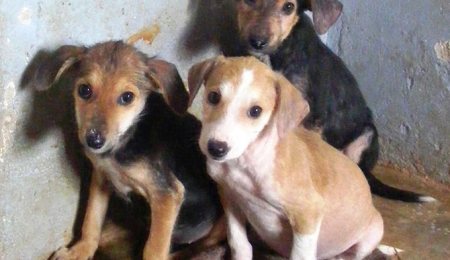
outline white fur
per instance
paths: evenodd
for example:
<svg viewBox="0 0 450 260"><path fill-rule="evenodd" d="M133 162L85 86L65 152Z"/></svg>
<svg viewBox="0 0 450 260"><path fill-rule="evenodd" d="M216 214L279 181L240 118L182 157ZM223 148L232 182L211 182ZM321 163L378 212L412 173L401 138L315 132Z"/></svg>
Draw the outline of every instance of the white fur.
<svg viewBox="0 0 450 260"><path fill-rule="evenodd" d="M275 154L275 147L277 140L276 130L268 131L267 136L257 140L249 146L245 152L238 159L234 159L221 163L208 158L208 171L213 179L217 182L227 191L226 196L244 216L261 238L272 248L284 256L288 256L291 250L292 232L289 222L281 206L275 192L272 176ZM232 240L229 245L239 244L239 242ZM237 235L240 239L236 240L241 240L243 236ZM227 225L234 225L232 222Z"/></svg>
<svg viewBox="0 0 450 260"><path fill-rule="evenodd" d="M235 209L248 221L263 240L274 249L284 256L289 256L291 250L292 230L274 189L272 174L274 169L275 147L278 141L278 137L275 126L267 125L270 118L270 113L263 113L251 126L239 121L239 113L245 113L259 97L249 90L254 78L254 73L250 70L244 70L240 78L239 86L234 89L229 81L223 83L219 86L223 101L228 102L220 118L215 121L203 123L200 139L200 147L207 156L207 141L213 139L227 143L231 151L220 161L208 158L208 171L212 178L221 185L226 193L227 198L234 204ZM248 240L240 223L229 210L225 209L229 227L229 243L231 248L240 247L234 251L243 250L238 258L246 259L249 257ZM264 130L264 136L259 135Z"/></svg>
<svg viewBox="0 0 450 260"><path fill-rule="evenodd" d="M403 252L404 250L390 246L386 245L380 245L376 248L379 250L384 254L389 256L393 256L398 254L399 253Z"/></svg>
<svg viewBox="0 0 450 260"><path fill-rule="evenodd" d="M292 260L300 260L298 259L307 260L312 260L316 259L317 250L317 246L320 228L320 224L314 233L310 234L294 234L293 237L292 250L290 258Z"/></svg>
<svg viewBox="0 0 450 260"><path fill-rule="evenodd" d="M246 260L252 260L252 247L248 240L246 232L245 222L244 218L239 210L232 206L224 208L227 221L227 227L228 229L227 234L232 256L233 256L233 259Z"/></svg>
<svg viewBox="0 0 450 260"><path fill-rule="evenodd" d="M420 202L435 202L438 200L430 196L420 196L419 199Z"/></svg>
<svg viewBox="0 0 450 260"><path fill-rule="evenodd" d="M254 141L269 119L270 115L266 114L261 115L261 117L257 119L257 123L255 127L250 128L239 121L239 115L247 112L255 98L248 90L252 84L254 79L254 73L250 70L244 70L240 78L239 86L237 88L233 88L230 82L225 82L220 85L220 90L223 100L231 100L231 102L227 104L226 109L218 120L211 122L203 122L202 131L199 142L201 150L207 155L209 155L207 151L207 144L209 140L214 140L227 143L227 144L230 149L226 156L220 160L222 161L235 159L241 156L250 143Z"/></svg>
<svg viewBox="0 0 450 260"><path fill-rule="evenodd" d="M353 141L346 147L345 148L343 152L354 162L357 164L360 162L361 156L364 151L369 147L372 140L373 135L373 131L370 130L363 133L363 134Z"/></svg>

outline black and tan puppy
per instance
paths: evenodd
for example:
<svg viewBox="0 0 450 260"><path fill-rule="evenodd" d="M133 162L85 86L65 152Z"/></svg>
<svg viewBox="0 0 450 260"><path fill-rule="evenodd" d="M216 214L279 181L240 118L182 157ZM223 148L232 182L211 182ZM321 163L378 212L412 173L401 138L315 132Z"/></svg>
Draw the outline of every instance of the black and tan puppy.
<svg viewBox="0 0 450 260"><path fill-rule="evenodd" d="M54 259L91 259L97 248L111 192L115 191L123 195L133 191L143 196L149 204L151 211L151 228L143 253L143 259L168 259L171 243L180 244L191 243L207 236L220 214L220 204L215 186L206 173L205 160L199 149L197 142L201 126L199 121L189 114L183 114L187 107L189 96L174 65L161 60L149 58L132 47L120 41L100 43L91 47L63 46L57 50L53 61L40 67L37 74L40 79L36 88L43 89L47 88L64 74L69 73L74 76L74 95L78 135L86 154L94 167L87 207L82 228L81 238L73 247L60 249L54 255Z"/></svg>
<svg viewBox="0 0 450 260"><path fill-rule="evenodd" d="M429 201L434 199L411 192L400 190L386 185L374 177L371 172L377 161L379 153L378 133L373 121L373 116L361 92L355 79L341 59L322 43L316 32L321 34L326 32L336 21L342 10L342 4L337 0L238 0L236 4L238 29L243 53L247 53L260 57L268 54L273 69L281 73L287 78L304 94L310 105L311 111L304 123L307 128L318 130L329 144L342 151L355 162L359 165L369 182L372 192L383 197L410 202ZM313 13L313 21L304 13L310 9Z"/></svg>

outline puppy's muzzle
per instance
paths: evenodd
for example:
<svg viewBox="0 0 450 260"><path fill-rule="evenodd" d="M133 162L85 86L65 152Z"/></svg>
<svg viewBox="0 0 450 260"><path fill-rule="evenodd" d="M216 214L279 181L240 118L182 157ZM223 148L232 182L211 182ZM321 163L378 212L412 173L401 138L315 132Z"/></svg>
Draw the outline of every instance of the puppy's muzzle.
<svg viewBox="0 0 450 260"><path fill-rule="evenodd" d="M85 135L86 143L90 148L94 149L98 149L102 148L105 143L105 139L101 133L101 132L96 129L90 129L89 131L88 129L86 136Z"/></svg>
<svg viewBox="0 0 450 260"><path fill-rule="evenodd" d="M220 159L224 157L229 151L229 148L226 142L222 142L217 140L212 139L208 141L208 153L215 159Z"/></svg>
<svg viewBox="0 0 450 260"><path fill-rule="evenodd" d="M267 45L269 40L268 37L260 35L250 35L249 40L249 45L254 49L258 51L264 49Z"/></svg>

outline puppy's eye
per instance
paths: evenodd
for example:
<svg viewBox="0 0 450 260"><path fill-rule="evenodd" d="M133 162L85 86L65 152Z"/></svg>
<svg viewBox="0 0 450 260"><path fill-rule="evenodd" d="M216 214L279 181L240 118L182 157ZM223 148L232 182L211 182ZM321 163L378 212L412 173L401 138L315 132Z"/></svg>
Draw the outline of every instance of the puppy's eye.
<svg viewBox="0 0 450 260"><path fill-rule="evenodd" d="M283 13L287 15L289 15L293 12L295 5L291 2L287 2L287 4L286 2L282 8Z"/></svg>
<svg viewBox="0 0 450 260"><path fill-rule="evenodd" d="M244 0L245 4L246 4L250 6L254 6L256 4L256 0Z"/></svg>
<svg viewBox="0 0 450 260"><path fill-rule="evenodd" d="M217 105L220 101L221 97L220 93L216 92L217 91L213 91L209 93L207 98L209 103L213 105Z"/></svg>
<svg viewBox="0 0 450 260"><path fill-rule="evenodd" d="M87 100L92 96L92 91L91 87L87 84L80 84L78 88L78 93L81 98Z"/></svg>
<svg viewBox="0 0 450 260"><path fill-rule="evenodd" d="M118 102L119 104L124 106L130 104L134 99L134 94L131 92L125 92L119 97Z"/></svg>
<svg viewBox="0 0 450 260"><path fill-rule="evenodd" d="M248 116L252 118L257 118L261 115L262 109L260 106L255 106L251 107L248 111Z"/></svg>

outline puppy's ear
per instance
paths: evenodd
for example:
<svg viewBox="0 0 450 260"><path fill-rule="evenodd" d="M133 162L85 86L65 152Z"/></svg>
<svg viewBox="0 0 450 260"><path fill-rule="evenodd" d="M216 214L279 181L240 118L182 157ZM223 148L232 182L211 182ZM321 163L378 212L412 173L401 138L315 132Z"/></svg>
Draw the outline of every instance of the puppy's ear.
<svg viewBox="0 0 450 260"><path fill-rule="evenodd" d="M59 48L54 52L49 54L42 58L42 62L39 63L35 72L34 73L33 82L37 90L46 90L48 89L61 78L61 76L69 70L75 63L79 61L81 55L85 52L86 48L77 46L66 45Z"/></svg>
<svg viewBox="0 0 450 260"><path fill-rule="evenodd" d="M209 59L202 62L196 64L191 67L188 74L188 82L190 98L189 101L189 106L193 104L192 103L200 88L203 83L207 81L209 75L216 64L218 60L223 58L223 56L217 56L219 57Z"/></svg>
<svg viewBox="0 0 450 260"><path fill-rule="evenodd" d="M322 34L326 33L331 26L336 22L342 12L343 6L341 2L337 0L308 0L307 3L308 7L313 13L313 18L314 26L318 34Z"/></svg>
<svg viewBox="0 0 450 260"><path fill-rule="evenodd" d="M156 59L147 59L147 71L146 75L153 83L154 90L162 94L166 102L176 113L181 114L185 113L188 107L189 96L187 91L175 65L165 61Z"/></svg>
<svg viewBox="0 0 450 260"><path fill-rule="evenodd" d="M275 88L277 98L276 102L276 106L274 114L274 122L276 125L279 137L282 137L286 134L292 129L300 125L304 118L308 115L310 108L308 102L304 98L300 91L295 88L284 76L278 74L276 83Z"/></svg>

